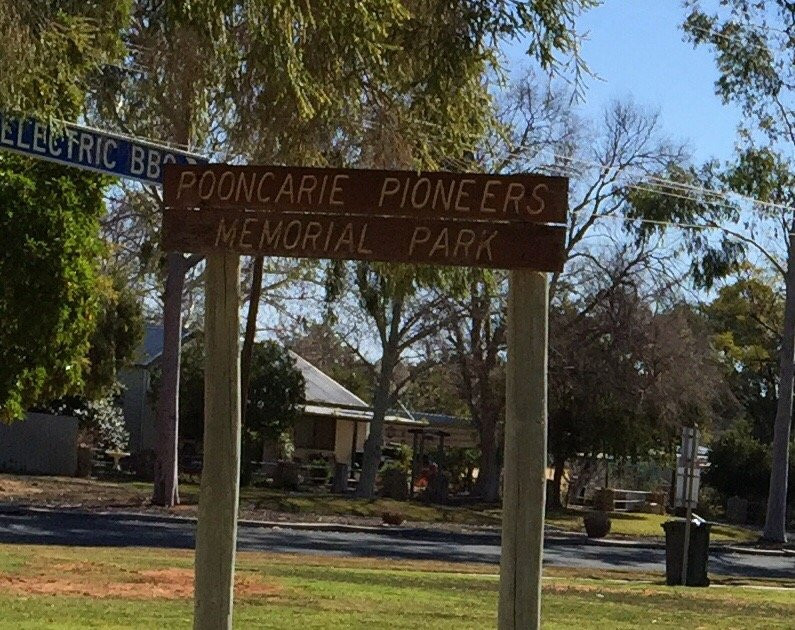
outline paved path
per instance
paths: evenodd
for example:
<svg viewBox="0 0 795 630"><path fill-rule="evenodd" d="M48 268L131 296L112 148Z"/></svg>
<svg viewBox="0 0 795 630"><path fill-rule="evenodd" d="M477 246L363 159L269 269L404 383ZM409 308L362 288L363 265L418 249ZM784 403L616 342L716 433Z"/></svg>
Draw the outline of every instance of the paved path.
<svg viewBox="0 0 795 630"><path fill-rule="evenodd" d="M398 530L392 533L328 532L245 526L239 530L239 550L289 553L441 560L445 561L498 563L499 559L499 538L491 534L456 534L411 530ZM193 548L195 524L188 520L171 520L125 515L35 511L23 510L0 513L0 543L43 544L87 546L139 546L173 548ZM584 544L578 540L549 538L545 546L545 561L548 565L583 568L664 571L664 550L631 546L603 546ZM714 548L711 553L709 567L710 573L746 577L795 578L795 556L748 555Z"/></svg>

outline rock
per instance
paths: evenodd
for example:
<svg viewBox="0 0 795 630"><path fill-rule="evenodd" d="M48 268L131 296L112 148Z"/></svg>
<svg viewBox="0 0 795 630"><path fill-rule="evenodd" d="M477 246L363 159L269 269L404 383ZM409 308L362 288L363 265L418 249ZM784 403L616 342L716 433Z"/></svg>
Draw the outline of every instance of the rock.
<svg viewBox="0 0 795 630"><path fill-rule="evenodd" d="M382 520L384 524L398 526L402 524L405 520L403 514L399 512L393 511L386 511L382 513Z"/></svg>

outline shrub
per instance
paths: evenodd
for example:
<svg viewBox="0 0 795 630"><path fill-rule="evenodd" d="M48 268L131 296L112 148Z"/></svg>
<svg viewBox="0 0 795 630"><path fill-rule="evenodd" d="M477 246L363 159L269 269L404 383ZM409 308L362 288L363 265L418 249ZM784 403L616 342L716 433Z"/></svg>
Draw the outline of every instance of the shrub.
<svg viewBox="0 0 795 630"><path fill-rule="evenodd" d="M388 445L383 450L384 459L381 466L381 470L394 469L399 469L407 474L411 473L412 451L410 447L404 444Z"/></svg>
<svg viewBox="0 0 795 630"><path fill-rule="evenodd" d="M740 421L719 437L711 446L710 465L704 475L704 482L719 492L724 499L730 496L740 496L747 499L764 499L767 495L770 471L770 457L769 446L762 443L753 436L750 425L744 421Z"/></svg>
<svg viewBox="0 0 795 630"><path fill-rule="evenodd" d="M81 397L70 397L56 401L46 408L47 412L62 415L69 415L77 418L80 434L79 438L82 443L88 446L104 450L118 450L123 451L129 446L129 433L126 428L122 409L117 405L117 396L120 389L118 384L107 396L93 400L87 400Z"/></svg>
<svg viewBox="0 0 795 630"><path fill-rule="evenodd" d="M725 513L725 498L714 488L710 486L704 486L700 488L699 495L698 505L696 510L699 515L707 519L715 519L724 517Z"/></svg>

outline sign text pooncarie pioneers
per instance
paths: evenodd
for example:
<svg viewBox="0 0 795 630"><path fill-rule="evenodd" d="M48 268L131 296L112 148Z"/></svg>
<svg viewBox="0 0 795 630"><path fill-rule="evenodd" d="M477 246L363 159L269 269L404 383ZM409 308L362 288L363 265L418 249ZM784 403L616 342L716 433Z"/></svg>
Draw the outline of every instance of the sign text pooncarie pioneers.
<svg viewBox="0 0 795 630"><path fill-rule="evenodd" d="M69 123L62 123L56 127L31 119L19 119L0 114L0 149L24 154L30 157L48 160L65 165L135 180L158 186L162 184L164 164L184 165L205 163L206 159L199 155L121 135Z"/></svg>
<svg viewBox="0 0 795 630"><path fill-rule="evenodd" d="M198 207L256 209L283 212L315 212L377 216L401 216L543 223L562 223L565 219L568 183L566 178L524 174L506 175L464 174L445 172L425 172L261 166L238 166L217 164L166 169L164 192L166 205L173 208L193 208Z"/></svg>

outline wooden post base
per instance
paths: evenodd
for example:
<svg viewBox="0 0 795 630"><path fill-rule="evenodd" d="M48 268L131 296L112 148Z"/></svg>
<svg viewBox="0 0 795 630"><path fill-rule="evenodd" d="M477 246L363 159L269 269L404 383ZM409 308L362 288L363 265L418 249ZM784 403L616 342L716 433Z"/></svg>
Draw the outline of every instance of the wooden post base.
<svg viewBox="0 0 795 630"><path fill-rule="evenodd" d="M508 307L508 345L502 538L498 624L499 630L538 630L540 626L541 594L541 579L546 481L548 287L546 273L523 271L511 271Z"/></svg>
<svg viewBox="0 0 795 630"><path fill-rule="evenodd" d="M201 479L195 560L195 595L194 626L195 630L226 630L232 628L233 594L241 448L239 306L239 256L225 253L207 256L206 270L204 459Z"/></svg>

